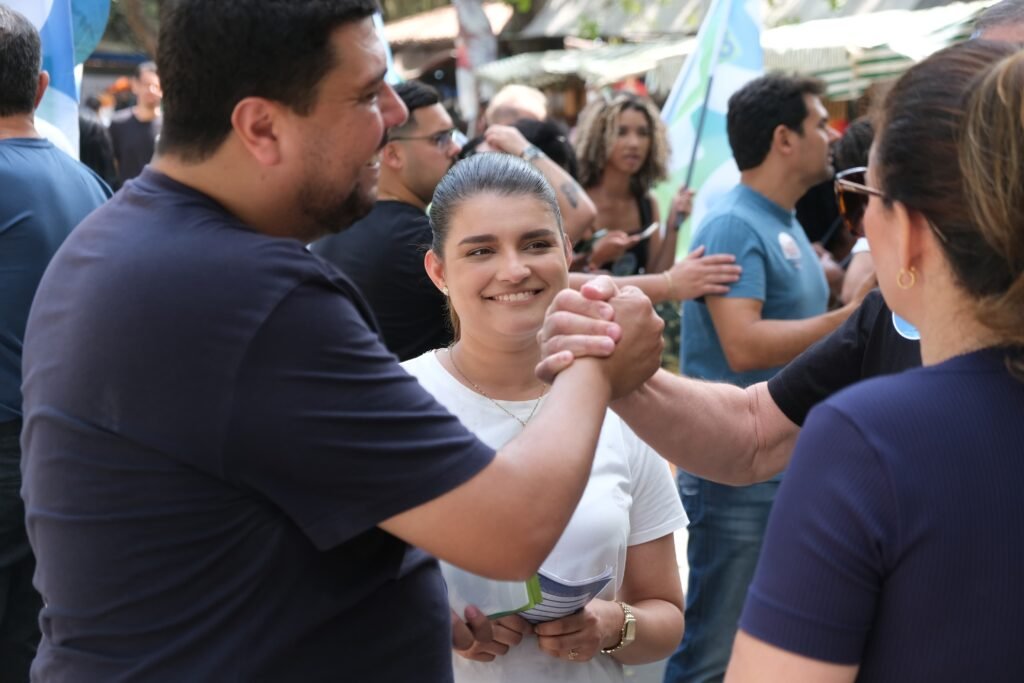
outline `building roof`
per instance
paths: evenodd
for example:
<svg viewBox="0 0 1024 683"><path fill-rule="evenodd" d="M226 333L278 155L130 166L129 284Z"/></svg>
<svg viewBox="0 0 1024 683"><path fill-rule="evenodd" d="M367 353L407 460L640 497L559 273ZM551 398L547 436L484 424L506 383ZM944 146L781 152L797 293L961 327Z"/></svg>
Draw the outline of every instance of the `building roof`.
<svg viewBox="0 0 1024 683"><path fill-rule="evenodd" d="M649 40L661 37L679 37L695 34L711 4L711 0L663 0L631 3L620 0L547 0L530 23L518 35L525 38L571 36L580 34L585 29L603 37L618 37L636 40ZM760 3L764 27L768 28L822 19L849 17L887 10L906 10L925 9L947 3L948 0L844 0L753 0Z"/></svg>
<svg viewBox="0 0 1024 683"><path fill-rule="evenodd" d="M407 17L385 24L384 37L392 47L403 44L453 41L458 36L459 28L455 7L450 5ZM502 2L489 2L482 5L495 35L499 34L511 18L514 11L511 6Z"/></svg>

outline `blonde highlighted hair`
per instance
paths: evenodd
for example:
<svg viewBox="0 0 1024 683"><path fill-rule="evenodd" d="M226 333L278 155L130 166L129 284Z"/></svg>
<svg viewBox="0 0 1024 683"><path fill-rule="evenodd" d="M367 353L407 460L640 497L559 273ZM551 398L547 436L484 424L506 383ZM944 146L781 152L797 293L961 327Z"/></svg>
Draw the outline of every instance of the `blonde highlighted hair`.
<svg viewBox="0 0 1024 683"><path fill-rule="evenodd" d="M987 286L970 288L970 294L977 299L977 318L1006 345L1024 348L1024 165L1024 53L1017 52L1000 61L979 78L969 97L959 147L965 197L972 221L983 241L982 252L989 275L984 281ZM1024 358L1018 353L1009 358L1010 368L1018 378L1024 378Z"/></svg>
<svg viewBox="0 0 1024 683"><path fill-rule="evenodd" d="M587 106L581 114L576 132L575 148L579 164L579 182L585 188L596 186L600 180L618 136L619 121L623 112L629 110L639 111L646 116L651 132L651 146L644 164L631 180L635 193L646 193L657 182L666 179L669 148L665 127L655 106L650 100L627 93L619 93L608 101L600 100Z"/></svg>

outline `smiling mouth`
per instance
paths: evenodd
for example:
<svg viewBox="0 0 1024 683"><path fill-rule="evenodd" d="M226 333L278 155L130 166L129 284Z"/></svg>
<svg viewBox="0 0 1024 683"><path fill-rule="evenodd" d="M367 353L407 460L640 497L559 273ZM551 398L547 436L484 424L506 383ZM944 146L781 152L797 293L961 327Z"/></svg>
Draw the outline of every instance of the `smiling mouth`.
<svg viewBox="0 0 1024 683"><path fill-rule="evenodd" d="M495 295L495 296L486 297L487 299L503 303L519 303L528 301L534 298L539 294L541 290L530 290L519 292Z"/></svg>

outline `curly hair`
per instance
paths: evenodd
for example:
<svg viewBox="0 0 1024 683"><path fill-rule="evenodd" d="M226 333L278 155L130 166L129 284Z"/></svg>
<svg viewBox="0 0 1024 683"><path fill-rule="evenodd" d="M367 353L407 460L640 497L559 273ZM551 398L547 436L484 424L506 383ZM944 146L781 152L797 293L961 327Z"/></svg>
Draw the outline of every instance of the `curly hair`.
<svg viewBox="0 0 1024 683"><path fill-rule="evenodd" d="M669 146L665 127L660 118L657 108L650 100L628 93L621 93L614 96L610 101L600 100L588 106L581 114L576 134L575 150L578 158L580 183L585 188L593 187L599 182L618 136L618 123L622 112L630 110L640 111L647 118L651 131L651 145L646 159L642 167L631 179L632 188L638 193L645 193L657 182L666 178Z"/></svg>

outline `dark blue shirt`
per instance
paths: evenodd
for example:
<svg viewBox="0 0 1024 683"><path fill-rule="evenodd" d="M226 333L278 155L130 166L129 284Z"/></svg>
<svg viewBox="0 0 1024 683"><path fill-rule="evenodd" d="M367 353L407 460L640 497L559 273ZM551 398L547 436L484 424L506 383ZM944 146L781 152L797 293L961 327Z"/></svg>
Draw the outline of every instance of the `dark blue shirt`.
<svg viewBox="0 0 1024 683"><path fill-rule="evenodd" d="M149 169L76 230L59 251L41 284L28 326L25 359L24 493L29 535L38 560L36 582L47 604L41 614L42 637L33 679L52 681L227 681L450 680L450 630L446 597L436 562L376 527L379 522L454 489L489 463L493 454L401 369L371 327L371 316L352 284L295 240L272 238L249 229L207 197Z"/></svg>
<svg viewBox="0 0 1024 683"><path fill-rule="evenodd" d="M1002 350L987 350L949 359L942 363L864 382L844 391L811 411L774 504L755 579L750 588L740 626L749 634L785 650L819 660L860 666L859 681L953 681L1018 682L1024 669L1019 621L1024 609L1024 399L1024 384L1008 374Z"/></svg>
<svg viewBox="0 0 1024 683"><path fill-rule="evenodd" d="M75 226L87 215L110 197L110 189L89 169L43 139L13 138L0 141L0 417L0 423L10 422L21 417L21 354L26 322L35 291L46 267L56 250Z"/></svg>

